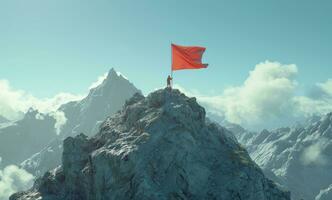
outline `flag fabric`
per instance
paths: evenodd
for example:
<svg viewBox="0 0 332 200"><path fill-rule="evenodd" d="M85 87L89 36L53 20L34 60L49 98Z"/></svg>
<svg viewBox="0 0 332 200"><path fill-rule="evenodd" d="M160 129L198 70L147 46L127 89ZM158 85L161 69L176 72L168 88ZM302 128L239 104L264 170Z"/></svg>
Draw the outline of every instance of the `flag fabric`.
<svg viewBox="0 0 332 200"><path fill-rule="evenodd" d="M190 69L194 69L207 68L208 64L203 64L201 60L202 60L202 56L205 51L206 48L202 47L192 46L181 46L173 44L171 45L172 49L172 69L173 71L177 70Z"/></svg>

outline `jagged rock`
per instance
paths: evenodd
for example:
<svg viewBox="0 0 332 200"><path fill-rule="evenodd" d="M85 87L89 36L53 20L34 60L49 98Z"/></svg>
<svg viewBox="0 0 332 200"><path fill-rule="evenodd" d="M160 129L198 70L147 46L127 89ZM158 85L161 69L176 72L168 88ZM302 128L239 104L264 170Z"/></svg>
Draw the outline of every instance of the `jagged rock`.
<svg viewBox="0 0 332 200"><path fill-rule="evenodd" d="M204 108L197 104L195 98L188 98L178 91L165 89L154 92L145 98L140 95L136 95L128 101L123 109L102 123L99 133L91 138L81 135L67 138L64 142L64 150L62 160L62 166L45 174L43 178L39 179L31 190L13 195L10 199L15 200L31 199L66 200L133 199L181 199L264 200L290 200L290 194L281 190L271 181L265 178L261 170L250 158L246 150L242 148L226 129L206 120Z"/></svg>

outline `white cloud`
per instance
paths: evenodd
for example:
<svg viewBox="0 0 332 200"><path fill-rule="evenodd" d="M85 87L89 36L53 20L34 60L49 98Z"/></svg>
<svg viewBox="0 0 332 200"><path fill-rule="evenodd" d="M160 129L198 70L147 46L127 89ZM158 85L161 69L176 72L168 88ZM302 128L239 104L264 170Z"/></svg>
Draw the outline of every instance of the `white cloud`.
<svg viewBox="0 0 332 200"><path fill-rule="evenodd" d="M21 169L14 165L11 165L6 167L2 170L0 170L0 200L8 200L9 196L18 191L22 191L31 188L33 184L34 178L34 176L27 172L23 169Z"/></svg>
<svg viewBox="0 0 332 200"><path fill-rule="evenodd" d="M332 95L332 79L327 80L325 83L317 83L317 87L318 87L324 92L331 97Z"/></svg>
<svg viewBox="0 0 332 200"><path fill-rule="evenodd" d="M266 61L255 66L254 70L250 72L249 76L241 86L231 87L224 90L223 94L216 96L210 96L198 95L198 98L201 103L206 105L211 110L217 112L225 116L226 119L231 122L249 126L255 126L269 119L272 120L283 115L284 113L288 113L289 109L291 109L291 100L294 94L297 83L296 83L295 78L297 71L297 67L294 65L283 65L279 63ZM197 94L193 94L193 96L197 96Z"/></svg>
<svg viewBox="0 0 332 200"><path fill-rule="evenodd" d="M275 128L279 126L287 125L306 116L317 114L324 114L332 111L332 80L322 83L317 83L316 88L325 93L319 98L313 98L306 96L297 96L295 92L297 88L297 83L295 79L298 72L296 65L284 65L277 62L266 61L255 66L254 70L250 72L248 77L242 85L226 88L222 94L213 96L201 94L193 90L187 90L177 85L173 86L179 89L188 95L197 97L199 102L202 104L211 112L217 113L225 118L230 122L240 124L248 128L258 129L265 128Z"/></svg>
<svg viewBox="0 0 332 200"><path fill-rule="evenodd" d="M304 149L303 153L301 157L303 164L308 165L312 164L321 165L325 165L328 161L327 157L323 154L323 152L328 145L329 143L328 139L324 138L321 138L315 143Z"/></svg>
<svg viewBox="0 0 332 200"><path fill-rule="evenodd" d="M328 100L329 99L314 99L304 96L297 96L293 98L293 99L297 107L295 108L299 109L297 111L305 116L309 116L317 114L325 114L331 112L332 112L332 99Z"/></svg>
<svg viewBox="0 0 332 200"><path fill-rule="evenodd" d="M90 86L89 89L91 89L95 88L101 84L102 84L105 79L107 78L108 74L107 72L102 75L98 77L97 81L93 82Z"/></svg>
<svg viewBox="0 0 332 200"><path fill-rule="evenodd" d="M297 72L297 67L294 65L282 65L279 63L266 61L266 62L258 64L253 71L250 72L249 76L242 86L229 88L225 90L223 96L215 104L223 110L227 119L232 122L244 124L258 124L267 119L273 119L280 116L291 107L290 104L291 99L295 91L296 83L294 79Z"/></svg>
<svg viewBox="0 0 332 200"><path fill-rule="evenodd" d="M50 114L56 121L55 125L54 126L54 127L56 130L57 135L59 135L61 130L62 126L66 124L67 120L67 119L64 112L60 111L54 111L56 112L51 112Z"/></svg>
<svg viewBox="0 0 332 200"><path fill-rule="evenodd" d="M58 107L67 102L81 99L85 96L81 95L75 95L68 93L60 93L51 98L47 98L41 99L37 98L30 94L22 90L17 90L12 88L7 80L0 80L0 115L1 115L9 119L14 120L18 118L22 112L25 112L31 107L38 110L40 112L45 113L54 111L58 109Z"/></svg>
<svg viewBox="0 0 332 200"><path fill-rule="evenodd" d="M315 88L314 89L314 94L316 95L310 96L298 96L294 97L294 101L297 107L298 111L298 112L302 113L307 116L309 115L318 114L325 114L329 112L332 112L332 80L330 79L323 83L317 83Z"/></svg>
<svg viewBox="0 0 332 200"><path fill-rule="evenodd" d="M61 128L66 122L67 120L63 112L57 111L60 106L68 102L80 100L87 95L76 95L69 93L60 93L51 98L42 98L44 99L37 98L27 92L21 90L13 89L10 84L7 80L0 80L0 115L5 117L11 120L15 120L21 117L22 113L27 112L29 108L33 108L37 110L41 113L50 113L51 117L52 115L56 121L55 127L58 133L60 132ZM106 73L99 77L98 76L98 80L91 85L88 89L94 88L101 84L105 79L109 73ZM36 119L42 120L44 115L38 114L36 117ZM124 75L118 74L120 76Z"/></svg>

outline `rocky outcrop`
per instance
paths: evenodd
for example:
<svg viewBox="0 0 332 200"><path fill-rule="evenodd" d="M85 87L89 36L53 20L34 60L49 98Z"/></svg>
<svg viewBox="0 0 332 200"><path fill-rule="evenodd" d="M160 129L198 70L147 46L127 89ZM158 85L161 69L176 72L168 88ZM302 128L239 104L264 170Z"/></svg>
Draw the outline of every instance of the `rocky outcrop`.
<svg viewBox="0 0 332 200"><path fill-rule="evenodd" d="M15 194L9 199L14 200L32 199L67 200L132 199L187 199L258 200L290 200L290 194L281 190L271 181L265 178L261 170L250 158L246 150L238 144L230 132L223 128L205 119L205 109L198 105L195 98L188 98L177 90L165 90L154 91L147 98L137 94L127 102L123 109L102 123L99 133L91 138L81 134L75 137L68 137L64 142L64 149L61 166L47 173L37 181L31 190Z"/></svg>

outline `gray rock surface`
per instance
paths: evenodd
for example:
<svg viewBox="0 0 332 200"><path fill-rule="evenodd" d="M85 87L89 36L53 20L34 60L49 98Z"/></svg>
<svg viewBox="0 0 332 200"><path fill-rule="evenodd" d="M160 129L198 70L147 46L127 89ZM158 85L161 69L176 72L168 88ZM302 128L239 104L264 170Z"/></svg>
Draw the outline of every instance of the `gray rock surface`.
<svg viewBox="0 0 332 200"><path fill-rule="evenodd" d="M204 108L198 105L195 98L188 98L177 90L170 91L165 89L153 92L146 98L138 94L129 100L122 110L102 123L99 133L91 138L81 134L75 137L68 137L64 142L64 149L61 166L47 173L37 181L31 190L14 194L9 200L38 199L56 200L115 199L194 199L251 200L287 200L291 198L288 192L282 191L271 181L264 176L261 170L250 158L246 150L240 146L228 130L206 120Z"/></svg>

